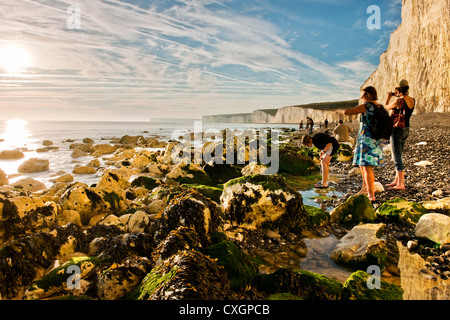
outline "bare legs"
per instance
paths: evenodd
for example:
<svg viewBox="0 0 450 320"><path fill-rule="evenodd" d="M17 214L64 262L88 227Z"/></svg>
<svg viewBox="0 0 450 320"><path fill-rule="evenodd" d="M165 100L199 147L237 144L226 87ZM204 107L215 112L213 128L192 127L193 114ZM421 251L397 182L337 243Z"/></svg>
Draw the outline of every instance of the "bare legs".
<svg viewBox="0 0 450 320"><path fill-rule="evenodd" d="M323 155L321 159L322 177L322 185L326 187L328 186L329 167L332 157L326 154L324 155Z"/></svg>
<svg viewBox="0 0 450 320"><path fill-rule="evenodd" d="M368 196L371 201L375 201L375 189L374 184L375 182L375 178L372 166L360 166L363 180L363 185L361 191L357 194L367 194Z"/></svg>
<svg viewBox="0 0 450 320"><path fill-rule="evenodd" d="M403 171L396 171L396 176L394 182L391 183L386 186L391 188L388 189L393 190L405 190L404 180L405 174L405 172Z"/></svg>

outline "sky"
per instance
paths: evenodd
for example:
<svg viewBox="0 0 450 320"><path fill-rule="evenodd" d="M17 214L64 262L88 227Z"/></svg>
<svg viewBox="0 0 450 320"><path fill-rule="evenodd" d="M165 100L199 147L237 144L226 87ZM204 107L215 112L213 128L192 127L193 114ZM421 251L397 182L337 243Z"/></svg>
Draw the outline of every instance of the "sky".
<svg viewBox="0 0 450 320"><path fill-rule="evenodd" d="M158 117L199 118L203 115L238 113L249 113L257 109L276 109L284 106L357 99L362 85L378 66L380 54L387 50L390 35L401 23L401 0L185 0L0 0L0 119L102 121L149 121ZM371 6L378 6L380 15L367 9ZM376 29L368 27L378 22Z"/></svg>

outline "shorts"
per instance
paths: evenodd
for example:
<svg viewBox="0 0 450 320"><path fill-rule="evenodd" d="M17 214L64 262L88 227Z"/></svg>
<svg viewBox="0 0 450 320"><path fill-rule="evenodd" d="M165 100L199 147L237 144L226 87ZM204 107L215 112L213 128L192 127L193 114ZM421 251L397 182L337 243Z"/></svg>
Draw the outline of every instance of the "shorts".
<svg viewBox="0 0 450 320"><path fill-rule="evenodd" d="M333 140L332 146L324 153L332 157L337 153L340 147L340 144L336 141L334 142Z"/></svg>

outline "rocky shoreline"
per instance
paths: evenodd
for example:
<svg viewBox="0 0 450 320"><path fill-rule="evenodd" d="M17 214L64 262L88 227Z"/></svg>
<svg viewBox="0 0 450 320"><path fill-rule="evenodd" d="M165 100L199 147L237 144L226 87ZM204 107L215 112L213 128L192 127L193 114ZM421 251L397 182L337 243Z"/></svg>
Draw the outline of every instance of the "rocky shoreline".
<svg viewBox="0 0 450 320"><path fill-rule="evenodd" d="M425 115L413 120L413 129L405 157L408 169L408 186L405 192L384 191L377 194L378 200L374 208L366 196L352 196L360 187L358 176L348 177L351 167L348 151L343 149L331 170L341 178L333 186L345 196L322 199L324 203L333 208L330 212L304 205L299 181L311 185L318 173L314 152L298 147L298 133L285 130L281 139L288 143L280 145L280 169L277 175L262 175L267 167L260 164L248 164L252 149L244 149L244 165L203 163L199 166L186 159L174 163L171 155L181 153L175 140L167 143L141 137L124 137L111 144L94 145L89 141L70 145L74 155L93 156L92 162L82 172L103 172L97 182L91 186L75 181L70 174L64 173L54 179L54 186L46 188L31 180L21 185L8 185L6 176L0 188L0 293L3 300L21 299L156 300L232 300L255 299L393 300L402 299L403 288L384 279L398 274L398 243L428 260L428 268L416 271L436 281L450 281L450 252L448 247L449 203L436 201L448 198L448 148L441 139L448 134L448 115ZM311 237L328 238L333 235L339 242L329 257L353 272L343 281L297 268L309 251L305 241ZM375 264L383 274L379 290L374 291L366 286L371 277L366 271ZM225 155L226 150L217 148L221 143L208 142L197 150L201 153L215 151L215 156ZM393 176L392 164L375 173L383 185ZM164 152L145 150L148 145L164 147ZM424 160L431 161L432 165L422 167L413 164ZM349 254L348 247L359 247L358 254ZM99 168L99 158L112 167ZM241 155L234 148L235 159Z"/></svg>

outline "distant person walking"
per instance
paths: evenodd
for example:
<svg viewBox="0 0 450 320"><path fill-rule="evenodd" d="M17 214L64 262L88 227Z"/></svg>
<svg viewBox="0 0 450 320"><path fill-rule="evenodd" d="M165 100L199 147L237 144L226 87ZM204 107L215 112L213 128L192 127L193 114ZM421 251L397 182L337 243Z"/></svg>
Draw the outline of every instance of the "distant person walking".
<svg viewBox="0 0 450 320"><path fill-rule="evenodd" d="M299 126L299 131L303 130L303 120L301 120Z"/></svg>
<svg viewBox="0 0 450 320"><path fill-rule="evenodd" d="M326 118L324 122L325 129L329 128L328 127L329 122L328 121Z"/></svg>
<svg viewBox="0 0 450 320"><path fill-rule="evenodd" d="M392 148L392 157L395 164L396 172L396 176L394 181L386 186L393 190L405 190L405 166L403 162L403 154L406 141L408 139L410 132L410 119L414 111L416 104L416 100L409 96L409 84L407 80L401 80L397 87L395 88L395 92L389 92L386 102L386 109L392 111L392 115L397 115L398 117L404 119L399 121L400 125L394 125L393 133L390 140ZM389 104L394 95L397 99L391 104Z"/></svg>
<svg viewBox="0 0 450 320"><path fill-rule="evenodd" d="M344 124L343 120L339 120L339 125L333 130L333 134L335 135L338 142L350 142L350 136L349 134L354 131L348 126Z"/></svg>
<svg viewBox="0 0 450 320"><path fill-rule="evenodd" d="M309 134L313 134L314 122L312 118L309 118L310 124Z"/></svg>
<svg viewBox="0 0 450 320"><path fill-rule="evenodd" d="M361 114L360 119L360 129L354 154L353 165L360 165L363 181L363 185L361 191L357 194L368 194L368 196L371 201L375 201L375 178L373 170L373 167L378 166L383 166L385 161L382 148L383 144L383 140L374 140L369 129L373 121L374 117L375 108L382 108L384 107L377 102L378 98L376 89L370 86L363 89L361 98L364 103L354 108L338 111L346 115L350 115Z"/></svg>

